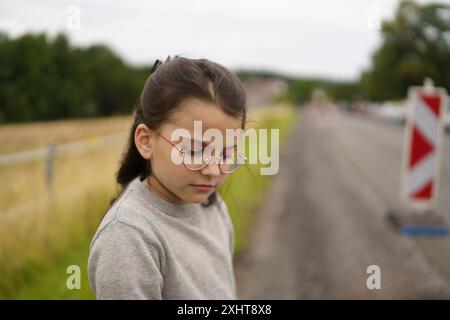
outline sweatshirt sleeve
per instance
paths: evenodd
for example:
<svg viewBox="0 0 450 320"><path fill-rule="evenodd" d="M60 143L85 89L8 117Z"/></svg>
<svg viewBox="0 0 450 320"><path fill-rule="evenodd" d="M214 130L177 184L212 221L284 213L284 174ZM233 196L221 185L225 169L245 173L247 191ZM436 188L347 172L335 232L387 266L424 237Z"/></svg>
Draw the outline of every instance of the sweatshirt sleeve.
<svg viewBox="0 0 450 320"><path fill-rule="evenodd" d="M162 299L163 277L160 270L160 263L157 249L150 241L146 240L141 232L132 226L118 221L115 221L106 227L100 234L92 245L88 263L88 269L89 281L97 299Z"/></svg>

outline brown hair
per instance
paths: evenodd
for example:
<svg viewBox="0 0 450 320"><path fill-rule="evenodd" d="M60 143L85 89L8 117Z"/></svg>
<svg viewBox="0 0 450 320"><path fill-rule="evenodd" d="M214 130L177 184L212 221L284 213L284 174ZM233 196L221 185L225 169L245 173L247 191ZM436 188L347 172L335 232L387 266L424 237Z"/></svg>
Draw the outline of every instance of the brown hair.
<svg viewBox="0 0 450 320"><path fill-rule="evenodd" d="M130 132L128 146L123 156L116 178L117 183L121 186L121 192L135 178L139 176L142 181L151 174L151 163L140 155L134 141L134 134L138 125L143 123L154 130L158 129L171 115L185 98L196 98L216 105L229 115L242 119L242 129L244 129L246 118L246 94L244 86L237 76L221 65L206 59L191 59L177 56L173 58L169 56L164 63L159 60L156 61L135 106L134 119ZM216 191L201 205L208 206L216 201Z"/></svg>

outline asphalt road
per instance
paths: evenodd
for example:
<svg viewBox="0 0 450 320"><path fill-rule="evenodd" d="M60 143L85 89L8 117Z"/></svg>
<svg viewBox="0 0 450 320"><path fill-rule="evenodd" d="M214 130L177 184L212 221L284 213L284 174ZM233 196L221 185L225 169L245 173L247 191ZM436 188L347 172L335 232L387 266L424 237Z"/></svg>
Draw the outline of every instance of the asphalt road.
<svg viewBox="0 0 450 320"><path fill-rule="evenodd" d="M269 188L267 197L256 217L256 222L251 230L249 248L234 259L239 299L337 299L344 298L367 299L412 299L450 299L450 238L414 238L401 235L389 223L386 218L387 209L398 206L398 195L403 137L403 126L357 115L340 113L334 122L324 122L322 118L312 113L302 112L280 156L280 169ZM446 135L444 142L440 195L437 210L450 223L450 136ZM381 273L381 289L367 289L368 276L367 267L371 265L379 266Z"/></svg>

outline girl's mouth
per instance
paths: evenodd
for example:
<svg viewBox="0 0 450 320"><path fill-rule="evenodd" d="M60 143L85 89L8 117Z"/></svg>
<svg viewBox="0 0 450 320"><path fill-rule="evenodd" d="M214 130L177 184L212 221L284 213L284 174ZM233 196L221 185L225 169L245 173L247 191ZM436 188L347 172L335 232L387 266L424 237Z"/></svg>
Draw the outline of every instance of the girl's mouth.
<svg viewBox="0 0 450 320"><path fill-rule="evenodd" d="M191 186L192 186L198 191L204 192L208 192L214 189L215 189L215 187L214 185L202 184L191 184Z"/></svg>

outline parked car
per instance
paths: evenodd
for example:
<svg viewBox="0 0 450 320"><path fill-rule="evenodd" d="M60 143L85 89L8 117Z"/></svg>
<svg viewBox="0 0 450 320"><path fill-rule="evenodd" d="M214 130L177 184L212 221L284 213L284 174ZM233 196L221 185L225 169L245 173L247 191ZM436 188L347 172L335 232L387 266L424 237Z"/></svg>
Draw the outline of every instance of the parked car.
<svg viewBox="0 0 450 320"><path fill-rule="evenodd" d="M405 121L406 109L404 104L401 104L389 102L385 102L380 106L376 109L376 115L380 118L384 120L393 122L398 123L404 123Z"/></svg>

